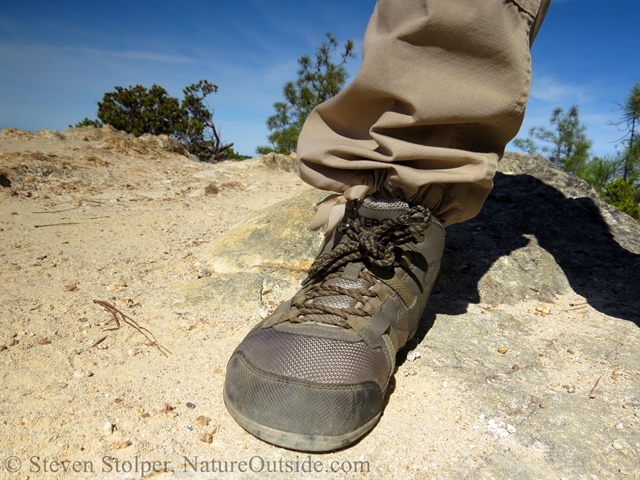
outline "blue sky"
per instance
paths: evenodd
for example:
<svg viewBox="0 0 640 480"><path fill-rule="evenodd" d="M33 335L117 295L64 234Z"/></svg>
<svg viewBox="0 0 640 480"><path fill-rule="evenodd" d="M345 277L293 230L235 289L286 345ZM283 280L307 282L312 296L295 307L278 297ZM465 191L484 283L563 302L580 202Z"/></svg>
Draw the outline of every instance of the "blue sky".
<svg viewBox="0 0 640 480"><path fill-rule="evenodd" d="M61 130L85 117L95 118L101 95L117 86L158 84L166 88L170 95L181 98L183 87L206 78L220 87L209 99L224 140L234 142L239 153L253 156L256 146L267 144L266 118L273 113L272 103L281 99L283 83L295 79L298 57L312 53L329 30L342 42L353 38L358 52L374 0L248 0L170 1L130 0L126 1L4 0L0 3L0 128L11 126L33 131L43 128ZM554 0L533 50L534 68L532 92L521 136L533 125L547 125L553 108L578 105L589 137L594 141L593 154L613 153L621 132L608 124L621 118L616 102L623 102L635 82L640 79L640 0ZM359 67L360 58L348 64L352 79Z"/></svg>

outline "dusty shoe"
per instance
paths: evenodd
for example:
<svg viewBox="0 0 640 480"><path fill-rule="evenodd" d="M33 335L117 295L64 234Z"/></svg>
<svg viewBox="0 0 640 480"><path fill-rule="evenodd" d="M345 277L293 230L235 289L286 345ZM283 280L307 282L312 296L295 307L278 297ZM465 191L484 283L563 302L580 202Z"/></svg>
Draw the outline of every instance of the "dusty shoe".
<svg viewBox="0 0 640 480"><path fill-rule="evenodd" d="M291 300L280 305L273 314L255 327L235 350L228 364L224 390L225 405L237 422L250 433L272 444L303 451L329 451L351 444L371 429L380 418L390 377L394 371L396 352L414 335L439 269L444 241L444 229L424 207L410 207L405 201L367 198L362 202L349 202L343 222L328 245L312 266L302 288Z"/></svg>

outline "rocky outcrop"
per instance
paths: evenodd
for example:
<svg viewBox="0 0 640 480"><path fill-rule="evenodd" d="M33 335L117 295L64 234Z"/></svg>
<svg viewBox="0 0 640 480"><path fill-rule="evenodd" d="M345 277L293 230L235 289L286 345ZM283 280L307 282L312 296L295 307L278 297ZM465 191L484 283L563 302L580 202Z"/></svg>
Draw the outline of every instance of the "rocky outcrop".
<svg viewBox="0 0 640 480"><path fill-rule="evenodd" d="M167 135L162 134L157 136L146 134L139 137L117 130L110 125L105 125L100 128L90 126L78 128L70 128L60 132L44 129L34 133L14 128L6 128L0 131L0 139L16 139L20 140L39 139L67 142L83 141L88 142L102 142L101 148L118 150L122 153L145 154L155 151L163 151L176 153L189 157L189 154L179 141Z"/></svg>
<svg viewBox="0 0 640 480"><path fill-rule="evenodd" d="M543 158L507 153L495 178L495 187L478 218L447 228L447 243L441 274L424 316L419 334L400 355L394 390L379 426L370 434L376 437L375 447L353 446L353 453L380 465L393 465L400 447L413 457L412 470L440 478L584 478L640 477L640 355L640 225L632 218L605 204L587 184L554 168ZM305 229L312 215L312 205L325 194L311 191L266 210L216 240L209 251L213 275L187 285L180 301L199 309L230 312L231 319L243 311L247 321L225 326L232 331L244 331L294 292L316 252L321 238ZM447 464L430 470L424 451L447 451ZM396 425L412 426L399 433ZM379 474L394 475L382 467Z"/></svg>

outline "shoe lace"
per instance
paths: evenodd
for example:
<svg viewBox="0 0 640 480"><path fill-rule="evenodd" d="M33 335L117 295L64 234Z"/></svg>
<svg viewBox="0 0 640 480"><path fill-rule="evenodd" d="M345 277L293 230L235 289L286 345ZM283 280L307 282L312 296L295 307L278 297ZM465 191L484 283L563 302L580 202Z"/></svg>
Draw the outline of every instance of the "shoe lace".
<svg viewBox="0 0 640 480"><path fill-rule="evenodd" d="M319 256L310 268L306 283L316 280L324 280L310 287L303 294L293 298L292 305L299 311L295 317L287 320L297 323L304 322L303 315L321 315L322 322L336 325L348 328L347 319L349 315L365 316L369 315L364 308L338 308L311 300L320 297L343 295L350 297L364 306L369 298L378 296L376 291L369 288L347 288L336 285L327 284L329 280L340 277L346 265L351 262L363 261L369 265L382 268L394 267L396 260L396 247L412 241L429 227L431 220L431 213L429 209L419 205L411 208L403 215L395 219L391 219L376 227L366 229L353 222L342 223L339 227L344 236L335 248ZM368 285L376 284L376 277L369 271L363 268L358 274Z"/></svg>

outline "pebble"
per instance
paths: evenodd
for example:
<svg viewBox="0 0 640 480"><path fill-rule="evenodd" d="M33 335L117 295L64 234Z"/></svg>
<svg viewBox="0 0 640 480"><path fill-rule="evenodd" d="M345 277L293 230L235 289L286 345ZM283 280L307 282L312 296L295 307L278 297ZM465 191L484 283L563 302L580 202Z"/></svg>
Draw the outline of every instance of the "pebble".
<svg viewBox="0 0 640 480"><path fill-rule="evenodd" d="M541 313L544 314L549 314L550 312L550 308L547 306L543 304L539 304L536 308L536 311Z"/></svg>
<svg viewBox="0 0 640 480"><path fill-rule="evenodd" d="M413 362L414 362L422 356L420 352L414 351L410 351L407 355L407 360Z"/></svg>
<svg viewBox="0 0 640 480"><path fill-rule="evenodd" d="M17 345L20 342L14 337L7 343L7 347L8 345L9 347Z"/></svg>
<svg viewBox="0 0 640 480"><path fill-rule="evenodd" d="M192 409L193 409L197 406L196 405L190 402L187 402L186 404L187 408Z"/></svg>
<svg viewBox="0 0 640 480"><path fill-rule="evenodd" d="M63 389L67 387L69 385L65 382L60 382L58 385L59 388Z"/></svg>
<svg viewBox="0 0 640 480"><path fill-rule="evenodd" d="M514 434L517 433L516 427L512 425L508 424L506 428L506 429L510 434Z"/></svg>
<svg viewBox="0 0 640 480"><path fill-rule="evenodd" d="M44 254L46 255L41 255L37 257L37 260L42 260L46 259L48 255Z"/></svg>
<svg viewBox="0 0 640 480"><path fill-rule="evenodd" d="M175 419L178 415L178 413L174 411L170 411L172 412L168 412L167 415L170 418Z"/></svg>
<svg viewBox="0 0 640 480"><path fill-rule="evenodd" d="M619 423L615 425L615 428L618 430L622 430L624 429L624 425L621 423Z"/></svg>
<svg viewBox="0 0 640 480"><path fill-rule="evenodd" d="M161 413L168 413L175 409L174 408L174 407L166 403L164 403L158 407L158 412Z"/></svg>
<svg viewBox="0 0 640 480"><path fill-rule="evenodd" d="M66 291L75 291L79 288L78 287L76 283L71 283L64 285L63 290Z"/></svg>
<svg viewBox="0 0 640 480"><path fill-rule="evenodd" d="M200 271L199 270L197 277L198 275L198 279L206 277L211 276L212 272L207 269L205 269Z"/></svg>
<svg viewBox="0 0 640 480"><path fill-rule="evenodd" d="M505 347L500 347L496 350L499 352L497 353L504 354L509 350Z"/></svg>
<svg viewBox="0 0 640 480"><path fill-rule="evenodd" d="M212 419L209 417L205 417L207 416L199 415L195 420L196 424L200 426L204 427L208 426Z"/></svg>
<svg viewBox="0 0 640 480"><path fill-rule="evenodd" d="M103 427L104 436L105 435L111 435L113 432L115 427L114 426L111 422L106 422Z"/></svg>
<svg viewBox="0 0 640 480"><path fill-rule="evenodd" d="M204 433L200 435L199 440L204 443L211 444L213 440L213 435L210 433Z"/></svg>
<svg viewBox="0 0 640 480"><path fill-rule="evenodd" d="M515 371L519 371L520 369L519 365L518 364L514 364L512 367L513 370Z"/></svg>
<svg viewBox="0 0 640 480"><path fill-rule="evenodd" d="M129 447L132 443L132 442L127 440L127 441L116 442L110 445L110 449L112 449L116 450L125 448Z"/></svg>
<svg viewBox="0 0 640 480"><path fill-rule="evenodd" d="M613 448L617 450L621 450L624 448L624 444L618 440L615 440L612 445Z"/></svg>
<svg viewBox="0 0 640 480"><path fill-rule="evenodd" d="M543 409L547 407L545 403L541 403L540 402L539 407Z"/></svg>
<svg viewBox="0 0 640 480"><path fill-rule="evenodd" d="M42 345L46 345L51 344L51 342L48 338L44 338L40 340L39 339L38 344Z"/></svg>
<svg viewBox="0 0 640 480"><path fill-rule="evenodd" d="M0 351L3 351L8 349L9 348L5 345L0 345Z"/></svg>

